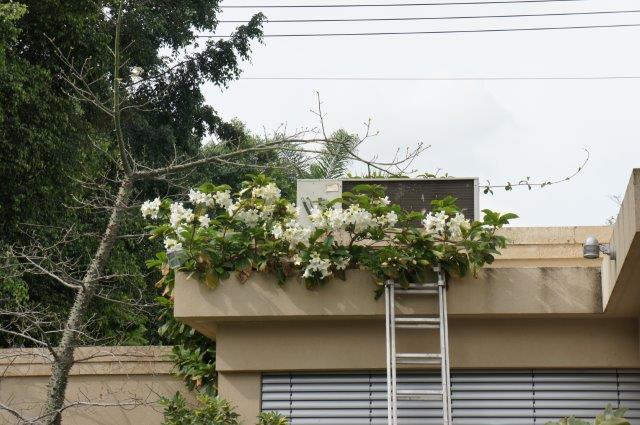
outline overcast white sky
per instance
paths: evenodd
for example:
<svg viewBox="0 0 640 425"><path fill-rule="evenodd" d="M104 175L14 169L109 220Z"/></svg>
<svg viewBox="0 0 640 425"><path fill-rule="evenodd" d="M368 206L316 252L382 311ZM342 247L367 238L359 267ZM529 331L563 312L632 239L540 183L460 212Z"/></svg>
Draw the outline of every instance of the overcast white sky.
<svg viewBox="0 0 640 425"><path fill-rule="evenodd" d="M362 123L370 117L379 135L369 141L362 154L392 154L397 147L412 146L420 140L432 146L415 165L422 171L444 170L453 176L475 176L498 183L527 176L541 180L557 178L572 173L583 160L585 147L592 153L585 171L571 182L531 192L522 189L481 196L480 206L518 213L521 217L515 225L600 225L619 208L608 196L623 194L632 168L640 166L640 80L564 81L277 81L239 80L223 91L213 86L205 87L206 100L225 118L238 117L254 130L273 129L285 122L290 129L317 124L309 109L314 106L316 90L321 93L330 128L362 131ZM252 62L243 65L245 77L476 77L640 75L640 27L556 31L328 38L267 38L264 45L255 44ZM552 3L495 5L316 9L262 9L269 19L314 18L439 16L594 11L640 9L639 0L588 0ZM426 21L351 23L267 23L265 33L417 31L464 29L640 23L640 13L609 15ZM222 5L261 4L316 4L349 3L349 0L227 0ZM248 19L253 10L225 9L221 19ZM228 33L233 25L222 24L218 34ZM400 0L365 0L369 3L392 3Z"/></svg>

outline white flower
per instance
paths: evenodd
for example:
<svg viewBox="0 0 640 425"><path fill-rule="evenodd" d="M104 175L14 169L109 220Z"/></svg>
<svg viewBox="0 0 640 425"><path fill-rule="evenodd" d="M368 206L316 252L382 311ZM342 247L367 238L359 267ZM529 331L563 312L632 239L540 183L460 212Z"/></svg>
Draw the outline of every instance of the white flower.
<svg viewBox="0 0 640 425"><path fill-rule="evenodd" d="M233 203L226 207L226 209L227 213L231 216L232 215L239 209L239 207L238 203L233 204Z"/></svg>
<svg viewBox="0 0 640 425"><path fill-rule="evenodd" d="M272 205L268 205L260 206L258 207L260 211L260 217L264 220L265 220L269 219L272 215L275 209L275 205L270 204Z"/></svg>
<svg viewBox="0 0 640 425"><path fill-rule="evenodd" d="M368 228L376 225L377 223L372 214L368 211L363 209L356 205L351 205L347 211L347 214L345 220L348 224L354 224L354 230L356 233L360 233L364 231Z"/></svg>
<svg viewBox="0 0 640 425"><path fill-rule="evenodd" d="M215 202L211 194L207 194L203 192L197 190L191 189L189 192L189 201L195 205L203 205L209 207L214 206Z"/></svg>
<svg viewBox="0 0 640 425"><path fill-rule="evenodd" d="M290 243L290 248L293 249L299 244L307 246L309 245L309 239L312 232L312 228L304 227L299 223L295 220L290 220L285 226L282 237Z"/></svg>
<svg viewBox="0 0 640 425"><path fill-rule="evenodd" d="M340 205L337 204L323 213L326 219L326 226L334 230L340 230L344 228L347 223L347 216Z"/></svg>
<svg viewBox="0 0 640 425"><path fill-rule="evenodd" d="M319 228L325 227L326 225L326 221L325 216L322 210L316 206L315 205L308 217L314 227Z"/></svg>
<svg viewBox="0 0 640 425"><path fill-rule="evenodd" d="M271 232L271 233L275 239L279 239L283 236L284 232L281 225L280 224L276 224L272 227Z"/></svg>
<svg viewBox="0 0 640 425"><path fill-rule="evenodd" d="M330 270L331 262L327 259L322 259L318 253L313 253L309 262L303 274L303 277L307 278L312 276L314 272L320 272L322 278L326 278L332 274Z"/></svg>
<svg viewBox="0 0 640 425"><path fill-rule="evenodd" d="M286 206L286 210L287 214L288 214L294 217L294 218L298 218L299 216L299 210L296 206L296 205L291 203L287 203Z"/></svg>
<svg viewBox="0 0 640 425"><path fill-rule="evenodd" d="M386 222L389 227L393 227L398 222L398 218L397 214L393 211L391 211L387 213L385 217L386 218Z"/></svg>
<svg viewBox="0 0 640 425"><path fill-rule="evenodd" d="M167 252L172 252L182 250L182 243L181 243L174 239L170 238L166 238L164 241L164 246Z"/></svg>
<svg viewBox="0 0 640 425"><path fill-rule="evenodd" d="M198 220L203 227L208 227L210 223L210 217L207 215L202 215L204 216L200 216Z"/></svg>
<svg viewBox="0 0 640 425"><path fill-rule="evenodd" d="M380 202L384 205L389 205L391 202L389 198L388 197L388 196L383 197L385 198L380 198Z"/></svg>
<svg viewBox="0 0 640 425"><path fill-rule="evenodd" d="M448 223L450 235L451 239L462 239L462 229L467 230L470 226L470 222L466 219L464 215L460 213L456 213L456 215L451 218Z"/></svg>
<svg viewBox="0 0 640 425"><path fill-rule="evenodd" d="M248 226L255 226L259 222L260 218L260 212L256 209L249 209L240 211L236 214L237 218Z"/></svg>
<svg viewBox="0 0 640 425"><path fill-rule="evenodd" d="M350 257L344 257L339 260L333 262L337 270L342 270L346 269L350 262Z"/></svg>
<svg viewBox="0 0 640 425"><path fill-rule="evenodd" d="M152 201L147 200L143 203L141 207L141 212L143 217L149 217L152 219L157 219L158 217L159 209L161 205L161 200L157 197Z"/></svg>
<svg viewBox="0 0 640 425"><path fill-rule="evenodd" d="M233 203L233 201L231 197L231 194L229 190L224 191L217 192L212 195L212 196L215 201L219 205L223 207L228 209Z"/></svg>
<svg viewBox="0 0 640 425"><path fill-rule="evenodd" d="M295 254L291 259L292 262L297 266L301 265L302 259L298 254Z"/></svg>
<svg viewBox="0 0 640 425"><path fill-rule="evenodd" d="M432 212L428 213L424 220L422 221L423 225L427 231L435 234L444 235L446 228L446 224L448 217L445 212L441 211L435 214Z"/></svg>
<svg viewBox="0 0 640 425"><path fill-rule="evenodd" d="M267 204L271 204L277 201L281 196L281 191L275 183L266 184L268 185L252 188L252 198L262 198Z"/></svg>
<svg viewBox="0 0 640 425"><path fill-rule="evenodd" d="M173 228L178 228L183 221L188 223L192 222L195 217L192 210L184 207L181 203L175 202L170 206L170 222Z"/></svg>

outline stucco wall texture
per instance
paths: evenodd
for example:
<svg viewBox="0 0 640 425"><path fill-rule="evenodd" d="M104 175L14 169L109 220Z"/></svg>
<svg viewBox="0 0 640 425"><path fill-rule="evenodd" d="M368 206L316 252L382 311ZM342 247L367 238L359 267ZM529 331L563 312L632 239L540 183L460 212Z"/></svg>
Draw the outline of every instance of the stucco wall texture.
<svg viewBox="0 0 640 425"><path fill-rule="evenodd" d="M72 369L67 396L67 404L77 404L63 412L63 424L68 425L153 425L162 423L162 408L157 402L160 396L171 397L178 390L187 392L182 382L170 374L173 365L168 358L170 347L86 347L76 350L76 358L82 360ZM50 369L45 351L37 349L0 349L0 403L9 407L28 417L37 417L41 411ZM18 419L9 413L0 410L0 425L11 425L19 423Z"/></svg>

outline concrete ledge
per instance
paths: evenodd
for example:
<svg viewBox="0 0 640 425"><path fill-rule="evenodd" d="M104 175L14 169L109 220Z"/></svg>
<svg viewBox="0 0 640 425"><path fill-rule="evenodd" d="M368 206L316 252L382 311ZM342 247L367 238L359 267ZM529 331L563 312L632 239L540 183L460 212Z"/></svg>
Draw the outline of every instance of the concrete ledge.
<svg viewBox="0 0 640 425"><path fill-rule="evenodd" d="M612 230L610 226L574 226L572 227L510 227L501 229L500 233L508 239L509 243L494 264L486 266L490 268L558 267L592 267L599 268L602 260L592 260L584 259L582 255L582 244L589 235L595 235L602 243L610 240Z"/></svg>
<svg viewBox="0 0 640 425"><path fill-rule="evenodd" d="M177 318L210 337L215 337L217 323L235 321L312 319L369 319L382 317L384 313L383 301L374 299L375 286L368 272L360 271L348 271L346 282L335 279L323 287L310 291L297 279L290 279L283 288L278 287L270 275L256 273L243 285L234 278L222 282L218 288L212 290L186 274L180 274L176 277L174 314ZM448 297L449 315L454 316L517 316L595 314L602 313L600 278L599 270L592 268L499 268L481 270L477 279L472 277L451 282ZM436 312L436 297L398 297L398 311L402 314L427 314Z"/></svg>
<svg viewBox="0 0 640 425"><path fill-rule="evenodd" d="M170 359L171 347L148 346L130 347L117 346L115 347L81 347L76 349L75 356L77 362L71 370L70 376L97 375L170 375L174 364ZM34 348L18 348L14 349L0 349L0 375L6 377L10 376L23 377L49 376L51 370L50 361L51 357L47 350Z"/></svg>

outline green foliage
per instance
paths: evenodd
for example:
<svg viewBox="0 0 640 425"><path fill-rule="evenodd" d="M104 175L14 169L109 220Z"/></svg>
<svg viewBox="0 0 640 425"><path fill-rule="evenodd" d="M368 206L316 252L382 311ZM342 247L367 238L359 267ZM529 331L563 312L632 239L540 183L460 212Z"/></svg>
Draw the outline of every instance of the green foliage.
<svg viewBox="0 0 640 425"><path fill-rule="evenodd" d="M288 423L287 418L275 412L262 412L258 417L258 425L287 425Z"/></svg>
<svg viewBox="0 0 640 425"><path fill-rule="evenodd" d="M28 245L35 239L44 247L55 243L65 231L72 230L73 244L60 254L65 258L75 258L79 271L86 267L95 249L97 238L106 225L106 209L95 210L76 202L102 196L113 189L108 180L115 178L115 165L109 160L114 148L111 119L102 115L93 107L69 96L70 88L61 77L66 68L55 54L57 48L77 64L86 63L89 80L97 79L93 87L98 97L107 99L111 92L112 55L115 0L24 0L0 3L0 150L0 241L0 245ZM145 104L145 110L127 108L123 115L125 137L138 163L159 164L174 156L202 154L203 141L212 135L225 142L243 137L243 129L221 119L213 108L206 104L200 87L206 82L223 87L239 75L241 61L249 58L251 41L261 38L262 15L258 14L236 30L233 38L200 43L200 48L181 56L182 64L174 68L175 58L188 46L197 41L196 33L217 31L219 0L187 0L178 2L125 2L122 45L127 46L122 80L127 104ZM153 309L144 312L96 298L91 307L93 320L86 332L102 344L145 344L158 342L156 317L159 313ZM105 274L124 274L128 277L109 281L109 298L119 301L134 299L150 304L156 296L152 278L145 276L144 260L153 255L152 244L125 238L118 240ZM65 318L75 293L42 276L16 275L11 287L14 293L16 281L27 290L27 302L52 309L61 318ZM144 196L172 192L162 181L136 186L136 194ZM126 219L122 234L139 234L144 226L140 217ZM134 83L128 71L134 66L142 68L145 80Z"/></svg>
<svg viewBox="0 0 640 425"><path fill-rule="evenodd" d="M201 393L197 395L197 403L195 407L189 406L183 395L177 392L172 399L163 398L159 401L165 408L163 425L239 425L239 415L235 413L229 402L220 398ZM263 412L258 417L258 425L287 425L287 421L285 417L273 412Z"/></svg>
<svg viewBox="0 0 640 425"><path fill-rule="evenodd" d="M13 255L10 249L0 245L0 283L0 304L6 307L11 306L17 306L22 305L28 302L29 298L28 290L26 282L21 278L22 274L17 260Z"/></svg>
<svg viewBox="0 0 640 425"><path fill-rule="evenodd" d="M182 379L190 390L196 390L202 393L213 395L217 393L216 382L215 359L215 343L197 332L192 328L176 320L173 315L173 300L164 296L155 298L161 307L160 319L161 325L158 330L163 341L172 345L172 360L175 364L173 372ZM167 274L163 279L163 284L172 285L174 270L167 270ZM149 267L156 267L158 259L149 262Z"/></svg>
<svg viewBox="0 0 640 425"><path fill-rule="evenodd" d="M353 153L357 148L360 139L355 135L350 134L344 130L338 130L332 134L316 161L309 166L309 178L326 179L333 179L342 177L347 174Z"/></svg>
<svg viewBox="0 0 640 425"><path fill-rule="evenodd" d="M605 409L604 412L596 416L595 421L593 425L630 425L630 422L624 418L627 408L620 408L614 409L612 405L608 404ZM557 422L548 422L544 425L591 425L593 423L579 419L578 419L573 416L572 417L564 418Z"/></svg>
<svg viewBox="0 0 640 425"><path fill-rule="evenodd" d="M212 288L234 273L242 283L255 271L271 273L280 285L289 277L299 275L310 289L328 282L333 276L343 279L348 268L361 268L369 270L380 285L390 278L403 283L418 281L436 265L442 266L449 274L462 276L492 261L507 240L495 232L518 216L485 210L483 220L470 222L464 218L452 197L434 201L431 212L425 217L422 213L404 211L397 205L390 205L382 187L375 185L359 185L339 198L313 211L309 216L310 226L298 221L295 207L281 196L281 191L272 180L264 175L252 175L239 192L233 195L226 185L205 184L190 192L190 206L167 199L146 201L141 213L157 222L148 228L153 238L164 238L166 254L160 254L148 264L160 269L166 278L172 269L189 271ZM168 294L172 291L173 280L162 281ZM423 218L425 229L415 226Z"/></svg>
<svg viewBox="0 0 640 425"><path fill-rule="evenodd" d="M163 425L239 425L239 415L234 412L230 403L225 400L205 394L197 394L197 406L192 408L188 405L186 399L178 391L172 399L163 398L159 401L165 408Z"/></svg>

